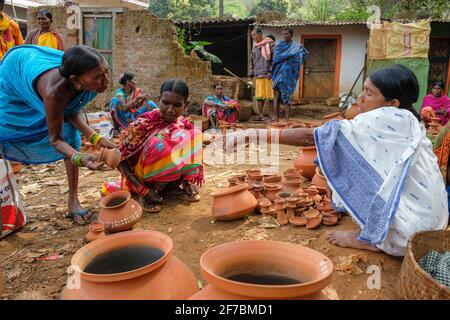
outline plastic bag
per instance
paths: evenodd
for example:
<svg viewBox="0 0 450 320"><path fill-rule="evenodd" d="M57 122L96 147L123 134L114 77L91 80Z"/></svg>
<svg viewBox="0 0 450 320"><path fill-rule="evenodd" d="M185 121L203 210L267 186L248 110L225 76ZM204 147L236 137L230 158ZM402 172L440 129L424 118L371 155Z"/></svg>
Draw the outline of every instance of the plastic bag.
<svg viewBox="0 0 450 320"><path fill-rule="evenodd" d="M0 239L20 228L24 226L27 222L24 206L19 193L12 167L9 162L2 159L0 159Z"/></svg>
<svg viewBox="0 0 450 320"><path fill-rule="evenodd" d="M86 113L87 121L90 127L96 131L105 138L112 139L113 137L114 131L113 133L114 128L110 113L101 111L102 112Z"/></svg>

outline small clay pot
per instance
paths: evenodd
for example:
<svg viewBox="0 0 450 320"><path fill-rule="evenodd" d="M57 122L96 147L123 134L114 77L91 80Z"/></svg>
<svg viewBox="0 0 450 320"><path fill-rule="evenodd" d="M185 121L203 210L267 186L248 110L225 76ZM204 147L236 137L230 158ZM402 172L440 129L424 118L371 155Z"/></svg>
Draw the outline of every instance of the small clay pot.
<svg viewBox="0 0 450 320"><path fill-rule="evenodd" d="M336 225L338 222L338 217L336 216L327 216L323 215L322 218L322 223L325 225L329 226Z"/></svg>
<svg viewBox="0 0 450 320"><path fill-rule="evenodd" d="M281 192L280 192L276 194L277 198L286 200L287 199L292 197L293 195L292 193L283 191Z"/></svg>
<svg viewBox="0 0 450 320"><path fill-rule="evenodd" d="M281 175L275 174L277 175L272 175L265 177L264 178L264 182L267 183L275 183L279 184L282 180L282 179Z"/></svg>
<svg viewBox="0 0 450 320"><path fill-rule="evenodd" d="M290 217L289 222L292 224L296 226L305 226L307 224L308 220L304 217L299 216L295 216L291 218Z"/></svg>
<svg viewBox="0 0 450 320"><path fill-rule="evenodd" d="M118 167L118 166L121 161L121 154L119 149L110 149L102 148L98 157L99 161L101 162L105 162L105 164L109 167L114 169Z"/></svg>
<svg viewBox="0 0 450 320"><path fill-rule="evenodd" d="M89 242L91 242L95 240L100 239L106 236L104 231L105 229L104 225L103 223L98 221L93 221L88 227L89 230L86 236L86 240Z"/></svg>
<svg viewBox="0 0 450 320"><path fill-rule="evenodd" d="M289 169L285 171L283 175L284 175L285 179L296 179L301 180L302 176L300 172L293 169Z"/></svg>
<svg viewBox="0 0 450 320"><path fill-rule="evenodd" d="M294 168L298 171L302 170L303 172L303 176L307 178L307 179L311 179L314 175L315 173L315 169L317 166L314 162L314 161L317 156L316 146L310 146L308 147L301 147L299 148L299 152L300 152L298 156L294 161Z"/></svg>
<svg viewBox="0 0 450 320"><path fill-rule="evenodd" d="M315 171L316 172L311 181L311 183L315 185L318 188L316 189L323 188L326 190L327 190L328 185L325 176L323 176L321 172L320 167L317 167Z"/></svg>
<svg viewBox="0 0 450 320"><path fill-rule="evenodd" d="M225 221L234 220L242 218L253 211L257 204L257 200L248 190L248 184L238 184L238 185L213 192L211 195L213 197L212 210L212 215L215 220L221 220Z"/></svg>
<svg viewBox="0 0 450 320"><path fill-rule="evenodd" d="M281 186L277 184L269 183L265 183L264 186L265 190L263 193L264 197L268 199L273 202L277 197L277 193L281 190Z"/></svg>
<svg viewBox="0 0 450 320"><path fill-rule="evenodd" d="M104 223L106 232L111 233L129 230L142 216L142 207L138 202L131 198L131 194L126 191L116 191L107 195L100 200L100 212L98 217L98 221Z"/></svg>
<svg viewBox="0 0 450 320"><path fill-rule="evenodd" d="M309 229L314 229L318 227L319 227L322 222L322 219L319 215L318 217L311 219L309 219L306 225L306 228Z"/></svg>
<svg viewBox="0 0 450 320"><path fill-rule="evenodd" d="M301 187L301 180L297 178L293 179L287 179L283 181L282 186L282 191L292 193L292 194L301 193L303 192L303 189Z"/></svg>
<svg viewBox="0 0 450 320"><path fill-rule="evenodd" d="M319 217L320 213L318 210L313 209L311 210L310 210L303 212L304 217L309 220L311 219L315 219L315 218Z"/></svg>
<svg viewBox="0 0 450 320"><path fill-rule="evenodd" d="M324 212L330 212L334 211L334 208L332 204L324 201L320 201L316 203L316 206L317 210Z"/></svg>

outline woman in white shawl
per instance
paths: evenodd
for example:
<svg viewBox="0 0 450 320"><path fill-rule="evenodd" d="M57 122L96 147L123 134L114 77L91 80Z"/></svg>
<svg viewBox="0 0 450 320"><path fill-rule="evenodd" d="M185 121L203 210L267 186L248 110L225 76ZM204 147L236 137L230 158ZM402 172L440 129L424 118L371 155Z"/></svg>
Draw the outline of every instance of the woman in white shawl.
<svg viewBox="0 0 450 320"><path fill-rule="evenodd" d="M332 243L339 246L376 251L383 251L391 255L404 256L408 239L415 233L424 230L437 230L446 228L448 221L448 205L444 182L424 126L420 121L420 117L411 105L418 100L419 87L417 80L412 71L400 64L373 72L365 82L363 90L358 100L361 113L352 120L333 120L316 129L290 129L279 131L258 130L259 137L266 136L268 141L291 145L311 145L315 142L318 153L318 163L327 180L332 193L333 204L337 210L345 209L358 224L361 231L329 231L325 237ZM227 136L227 145L233 144L232 136ZM248 131L235 135L249 135Z"/></svg>

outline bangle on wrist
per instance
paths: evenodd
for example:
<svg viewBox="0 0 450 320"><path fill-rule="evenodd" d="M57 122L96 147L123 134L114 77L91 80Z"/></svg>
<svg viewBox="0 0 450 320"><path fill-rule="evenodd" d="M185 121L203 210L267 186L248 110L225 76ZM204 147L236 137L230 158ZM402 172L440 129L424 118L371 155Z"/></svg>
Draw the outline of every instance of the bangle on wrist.
<svg viewBox="0 0 450 320"><path fill-rule="evenodd" d="M78 167L82 167L83 166L81 162L82 154L78 152L74 154L73 154L71 158L71 162L74 166Z"/></svg>
<svg viewBox="0 0 450 320"><path fill-rule="evenodd" d="M93 144L96 148L99 142L103 137L97 133L95 131L89 138L89 142Z"/></svg>

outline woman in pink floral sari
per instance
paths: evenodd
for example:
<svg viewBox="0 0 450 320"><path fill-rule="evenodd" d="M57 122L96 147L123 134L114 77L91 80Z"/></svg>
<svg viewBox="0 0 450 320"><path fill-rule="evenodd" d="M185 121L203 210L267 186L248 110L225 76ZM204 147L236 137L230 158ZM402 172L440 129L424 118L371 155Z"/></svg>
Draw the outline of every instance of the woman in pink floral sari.
<svg viewBox="0 0 450 320"><path fill-rule="evenodd" d="M445 87L443 81L436 81L432 88L432 92L425 97L422 104L421 113L422 119L427 123L431 121L431 118L435 117L440 118L441 125L445 126L450 118L450 98L443 94L443 91Z"/></svg>

